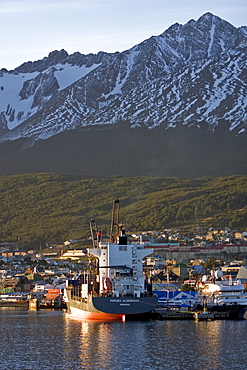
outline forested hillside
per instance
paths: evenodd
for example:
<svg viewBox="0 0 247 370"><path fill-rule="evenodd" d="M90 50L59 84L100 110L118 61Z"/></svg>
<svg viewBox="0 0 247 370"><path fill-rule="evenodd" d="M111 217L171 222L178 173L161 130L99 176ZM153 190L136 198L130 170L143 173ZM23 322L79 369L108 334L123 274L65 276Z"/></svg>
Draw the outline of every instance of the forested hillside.
<svg viewBox="0 0 247 370"><path fill-rule="evenodd" d="M133 177L84 178L80 176L69 176L53 174L28 174L0 177L0 200L1 204L0 227L0 241L19 241L22 247L38 246L50 242L62 242L69 239L89 238L89 221L93 217L105 234L109 230L113 199L120 198L120 220L127 226L127 231L155 230L162 230L166 228L184 228L193 230L198 225L202 227L224 227L229 226L235 229L247 229L247 176L235 176L215 178L206 177L193 179L172 178Z"/></svg>

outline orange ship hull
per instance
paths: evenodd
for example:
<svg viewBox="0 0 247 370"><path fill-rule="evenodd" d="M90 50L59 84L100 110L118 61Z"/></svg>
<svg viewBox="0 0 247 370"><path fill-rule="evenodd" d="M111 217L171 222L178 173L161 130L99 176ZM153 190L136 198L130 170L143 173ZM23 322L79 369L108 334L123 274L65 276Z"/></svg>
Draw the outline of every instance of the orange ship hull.
<svg viewBox="0 0 247 370"><path fill-rule="evenodd" d="M121 314L115 314L100 312L96 312L84 311L84 310L73 307L70 308L71 316L78 319L93 320L106 321L104 320L117 321L124 321L125 317L125 315Z"/></svg>

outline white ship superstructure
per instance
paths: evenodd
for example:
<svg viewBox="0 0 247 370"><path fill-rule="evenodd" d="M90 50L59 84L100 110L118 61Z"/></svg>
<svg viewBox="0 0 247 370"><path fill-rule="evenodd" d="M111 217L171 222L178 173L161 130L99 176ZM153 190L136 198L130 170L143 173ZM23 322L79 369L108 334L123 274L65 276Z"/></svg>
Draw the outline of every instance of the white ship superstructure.
<svg viewBox="0 0 247 370"><path fill-rule="evenodd" d="M98 258L99 280L99 293L103 294L111 292L111 294L115 297L131 296L136 297L144 296L147 292L145 284L145 277L143 276L142 259L154 251L151 249L144 249L144 245L138 244L129 244L105 243L99 243L99 247L94 249L88 249L88 253Z"/></svg>
<svg viewBox="0 0 247 370"><path fill-rule="evenodd" d="M240 280L234 279L225 279L222 272L219 268L219 270L211 272L211 276L203 276L201 280L197 284L198 293L196 297L196 305L202 307L206 307L208 310L221 311L235 310L244 313L247 308L247 295L245 291L244 287Z"/></svg>
<svg viewBox="0 0 247 370"><path fill-rule="evenodd" d="M106 241L101 240L101 235L94 220L90 222L93 248L87 248L87 255L92 259L92 263L89 269L81 275L79 279L70 281L66 291L68 298L69 308L72 314L86 318L99 319L122 319L129 316L146 314L155 309L158 301L157 296L152 296L152 286L147 282L143 272L143 259L147 256L153 253L153 249L145 248L143 243L129 243L124 230L118 221L119 201L115 200L113 208L113 213L110 238Z"/></svg>

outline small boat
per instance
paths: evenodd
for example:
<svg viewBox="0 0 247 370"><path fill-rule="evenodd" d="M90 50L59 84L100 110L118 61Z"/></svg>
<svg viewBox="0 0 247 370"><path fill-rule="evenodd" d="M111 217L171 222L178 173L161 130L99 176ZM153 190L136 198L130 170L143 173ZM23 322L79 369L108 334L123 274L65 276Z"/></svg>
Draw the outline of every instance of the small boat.
<svg viewBox="0 0 247 370"><path fill-rule="evenodd" d="M247 303L247 296L242 283L238 280L234 280L231 278L228 280L224 277L222 271L219 269L215 271L211 271L211 276L203 276L201 280L196 285L198 292L193 309L200 310L206 307L207 311L222 312L228 312L231 319L246 319Z"/></svg>
<svg viewBox="0 0 247 370"><path fill-rule="evenodd" d="M188 293L179 291L173 298L162 297L158 299L158 307L171 308L190 309L194 305L195 297Z"/></svg>
<svg viewBox="0 0 247 370"><path fill-rule="evenodd" d="M90 224L93 248L87 248L87 254L91 262L87 271L84 272L76 279L68 281L65 291L69 311L73 316L87 319L102 320L123 320L144 318L149 313L155 309L157 304L158 298L152 294L152 286L148 283L143 274L143 269L142 262L143 258L153 253L153 249L144 248L144 243L129 243L125 231L119 221L119 201L117 198L113 204L110 240L104 241L95 221L93 219Z"/></svg>

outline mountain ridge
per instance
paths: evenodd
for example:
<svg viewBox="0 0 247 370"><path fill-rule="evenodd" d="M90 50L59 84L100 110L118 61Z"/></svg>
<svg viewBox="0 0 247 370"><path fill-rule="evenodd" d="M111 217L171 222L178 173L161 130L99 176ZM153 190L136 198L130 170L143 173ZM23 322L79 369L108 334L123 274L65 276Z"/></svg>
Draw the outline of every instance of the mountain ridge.
<svg viewBox="0 0 247 370"><path fill-rule="evenodd" d="M142 132L159 128L160 135L173 137L176 142L174 134L166 134L171 130L177 130L179 138L179 130L184 126L197 128L200 134L193 130L194 140L191 145L197 146L196 136L203 138L204 133L209 131L214 133L218 126L227 137L227 146L237 136L246 135L247 117L247 71L246 67L247 47L247 26L236 28L228 22L210 13L206 13L197 20L191 20L183 25L176 23L172 25L160 35L151 37L123 52L90 54L84 55L77 52L70 55L64 50L54 51L42 60L24 63L13 71L0 70L0 143L13 148L11 141L23 139L25 144L21 146L22 150L60 134L73 130L80 131L82 136L85 129L96 130L106 129L108 125L124 124L132 136L136 129L136 144L141 146L142 140L149 141L148 136ZM245 166L243 157L244 149L235 146L236 153L234 167ZM1 162L6 170L10 157L3 154ZM155 142L150 147L149 157L154 161ZM109 146L106 133L102 139ZM205 148L205 162L210 154ZM163 164L167 162L162 151L158 154L164 157ZM186 130L185 139L190 141L189 135ZM226 155L223 146L220 155ZM173 159L168 155L169 161Z"/></svg>

